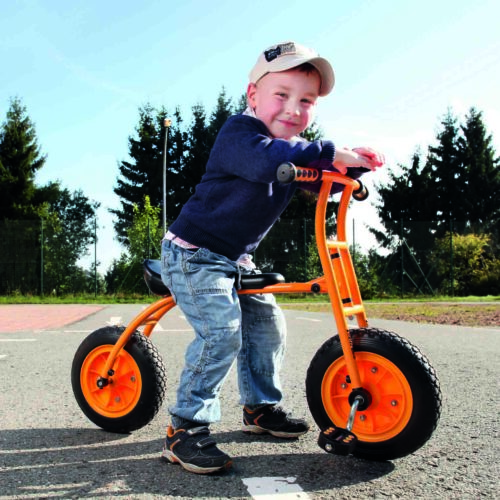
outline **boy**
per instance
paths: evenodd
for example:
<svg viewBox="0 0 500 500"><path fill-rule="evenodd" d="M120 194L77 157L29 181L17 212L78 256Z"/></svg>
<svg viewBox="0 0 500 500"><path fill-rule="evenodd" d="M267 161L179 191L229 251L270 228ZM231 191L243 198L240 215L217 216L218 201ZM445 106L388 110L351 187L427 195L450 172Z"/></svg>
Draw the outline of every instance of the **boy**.
<svg viewBox="0 0 500 500"><path fill-rule="evenodd" d="M284 318L272 294L237 296L238 276L256 272L250 256L286 207L296 188L296 184L282 185L276 182L276 168L285 161L320 169L336 169L355 178L361 175L363 167L372 170L383 164L382 157L370 149L336 149L332 141L308 142L297 137L312 121L318 97L327 95L334 86L334 74L330 63L311 50L292 41L268 48L259 58L251 73L247 91L248 107L243 114L230 117L221 129L210 155L204 176L162 242L162 278L195 331L195 338L187 349L175 405L170 407L171 424L168 428L163 457L194 473L210 473L231 467L231 458L219 449L209 434L209 424L220 419L219 392L233 363L237 359L240 402L243 406L243 431L253 433L267 433L284 438L296 438L310 429L305 421L292 418L279 406L282 396L279 374L283 358L286 332Z"/></svg>

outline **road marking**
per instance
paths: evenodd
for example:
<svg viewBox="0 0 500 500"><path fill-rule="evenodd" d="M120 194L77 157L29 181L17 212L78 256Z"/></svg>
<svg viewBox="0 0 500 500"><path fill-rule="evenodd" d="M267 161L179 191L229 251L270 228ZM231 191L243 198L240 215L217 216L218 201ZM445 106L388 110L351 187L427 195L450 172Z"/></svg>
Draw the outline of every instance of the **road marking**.
<svg viewBox="0 0 500 500"><path fill-rule="evenodd" d="M0 355L0 359L3 359L7 357L7 355Z"/></svg>
<svg viewBox="0 0 500 500"><path fill-rule="evenodd" d="M120 316L112 316L108 322L106 322L108 325L113 326L117 326L121 325L122 317Z"/></svg>
<svg viewBox="0 0 500 500"><path fill-rule="evenodd" d="M253 478L246 478L242 479L243 483L247 486L248 491L254 500L275 500L279 497L279 500L304 500L312 498L305 493L302 489L296 482L296 477L255 477Z"/></svg>
<svg viewBox="0 0 500 500"><path fill-rule="evenodd" d="M305 317L297 317L294 319L301 320L315 322L320 322L323 320L313 318Z"/></svg>
<svg viewBox="0 0 500 500"><path fill-rule="evenodd" d="M38 339L29 338L27 339L0 339L0 342L33 342L37 340Z"/></svg>

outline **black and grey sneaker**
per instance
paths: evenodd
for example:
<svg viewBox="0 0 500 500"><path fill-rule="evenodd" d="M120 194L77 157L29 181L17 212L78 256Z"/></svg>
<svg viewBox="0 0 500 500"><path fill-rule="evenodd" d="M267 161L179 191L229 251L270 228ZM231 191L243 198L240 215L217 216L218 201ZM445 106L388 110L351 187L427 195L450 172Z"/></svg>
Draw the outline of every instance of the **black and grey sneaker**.
<svg viewBox="0 0 500 500"><path fill-rule="evenodd" d="M291 418L281 407L274 405L266 405L250 411L246 406L243 411L243 432L257 434L268 433L274 436L282 438L295 438L306 433L309 429L307 422L301 419Z"/></svg>
<svg viewBox="0 0 500 500"><path fill-rule="evenodd" d="M190 428L186 430L182 428L175 430L170 425L167 430L167 435L162 455L162 457L173 463L178 463L185 469L193 473L204 474L215 472L230 468L232 464L232 459L226 454L217 448L215 440L211 437L208 427L204 426Z"/></svg>

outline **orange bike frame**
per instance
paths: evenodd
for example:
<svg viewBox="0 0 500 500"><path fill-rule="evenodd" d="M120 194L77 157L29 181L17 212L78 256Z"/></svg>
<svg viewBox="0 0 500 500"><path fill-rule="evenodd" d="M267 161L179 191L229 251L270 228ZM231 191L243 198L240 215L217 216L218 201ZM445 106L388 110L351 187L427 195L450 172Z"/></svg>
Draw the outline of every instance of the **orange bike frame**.
<svg viewBox="0 0 500 500"><path fill-rule="evenodd" d="M313 292L328 293L344 356L353 389L361 388L361 382L351 345L347 317L355 317L360 328L368 326L365 310L363 305L346 237L346 215L353 191L361 185L355 180L335 172L322 171L322 184L316 206L315 221L316 241L324 276L305 283L286 283L267 286L263 288L239 290L237 294L260 294L264 293L283 294L309 293ZM143 334L149 338L159 320L176 305L172 297L168 296L160 299L146 308L128 324L110 353L101 376L107 378L117 356L137 329L144 327ZM333 239L326 237L326 210L333 182L344 185L337 213L337 236Z"/></svg>

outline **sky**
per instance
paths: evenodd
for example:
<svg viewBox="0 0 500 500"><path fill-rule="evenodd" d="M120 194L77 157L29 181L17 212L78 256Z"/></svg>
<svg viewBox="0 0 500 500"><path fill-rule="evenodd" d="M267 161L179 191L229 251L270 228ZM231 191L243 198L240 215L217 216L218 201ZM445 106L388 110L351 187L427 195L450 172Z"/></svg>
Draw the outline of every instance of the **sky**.
<svg viewBox="0 0 500 500"><path fill-rule="evenodd" d="M337 79L333 92L318 103L317 120L326 138L343 147L369 146L380 150L387 156L385 169L397 171L398 164L407 164L417 146L424 151L434 142L441 120L450 108L462 123L470 107L480 110L496 151L500 152L500 37L499 33L500 3L496 0L422 0L418 2L398 2L394 0L329 0L276 2L272 0L245 2L234 0L144 0L140 2L128 0L14 0L2 2L0 21L0 122L4 121L11 97L20 97L34 125L42 152L48 156L45 166L36 175L39 186L55 180L71 190L81 189L88 198L99 202L97 255L102 273L124 249L116 242L110 208L120 208L120 201L113 191L119 176L118 163L128 159L128 137L135 135L139 108L147 103L173 110L178 105L186 122L190 123L192 106L201 102L210 113L222 88L236 101L246 90L248 75L260 52L272 44L292 40L310 47L331 62ZM364 225L377 226L376 212L369 202L353 204L352 216L356 221L356 243L366 247L375 244ZM388 176L381 171L363 177L372 190ZM87 261L93 261L93 249Z"/></svg>

